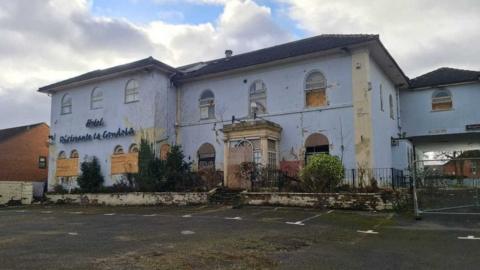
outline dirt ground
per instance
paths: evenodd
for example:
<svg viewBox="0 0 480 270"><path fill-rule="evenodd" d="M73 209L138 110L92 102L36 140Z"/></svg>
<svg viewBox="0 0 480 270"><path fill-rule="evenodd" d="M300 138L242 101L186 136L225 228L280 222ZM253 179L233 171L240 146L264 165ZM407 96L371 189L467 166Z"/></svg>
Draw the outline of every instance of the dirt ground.
<svg viewBox="0 0 480 270"><path fill-rule="evenodd" d="M219 206L171 207L109 207L33 206L29 207L0 208L0 269L192 269L480 269L480 240L461 239L457 237L480 236L480 215L429 215L416 222L411 216L388 213L377 213L270 207L246 207L239 209Z"/></svg>

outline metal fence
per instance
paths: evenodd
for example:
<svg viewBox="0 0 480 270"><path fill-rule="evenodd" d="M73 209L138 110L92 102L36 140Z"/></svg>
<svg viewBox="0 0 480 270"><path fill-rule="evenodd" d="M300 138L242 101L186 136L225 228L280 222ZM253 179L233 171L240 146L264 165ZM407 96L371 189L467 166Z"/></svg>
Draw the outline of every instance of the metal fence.
<svg viewBox="0 0 480 270"><path fill-rule="evenodd" d="M328 192L346 191L359 192L374 191L377 189L385 189L410 188L412 182L411 173L407 170L400 170L392 168L374 168L372 169L345 169L344 173L344 177L338 185ZM251 186L251 190L256 191L278 191L301 192L303 191L299 175L282 171L277 169L267 168L262 168L257 170L250 176Z"/></svg>
<svg viewBox="0 0 480 270"><path fill-rule="evenodd" d="M415 214L418 218L423 214L476 214L480 215L480 173L477 169L480 162L480 158L455 158L451 159L442 159L420 160L414 161L415 169L413 172L413 193Z"/></svg>

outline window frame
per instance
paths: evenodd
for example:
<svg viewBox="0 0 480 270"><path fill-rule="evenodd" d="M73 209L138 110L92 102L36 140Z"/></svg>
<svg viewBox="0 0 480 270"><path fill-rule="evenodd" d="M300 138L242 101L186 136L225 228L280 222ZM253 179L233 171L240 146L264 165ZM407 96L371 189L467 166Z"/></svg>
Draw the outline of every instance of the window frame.
<svg viewBox="0 0 480 270"><path fill-rule="evenodd" d="M39 156L38 161L38 168L41 169L46 169L48 165L47 164L47 157L45 156Z"/></svg>
<svg viewBox="0 0 480 270"><path fill-rule="evenodd" d="M70 154L70 158L79 158L79 154L78 150L74 149L72 150L71 150Z"/></svg>
<svg viewBox="0 0 480 270"><path fill-rule="evenodd" d="M114 148L113 153L113 155L120 155L125 154L125 152L123 148L124 147L120 145L116 145Z"/></svg>
<svg viewBox="0 0 480 270"><path fill-rule="evenodd" d="M215 95L211 89L206 89L204 90L203 90L200 96L199 101L200 120L204 120L215 119ZM207 117L203 117L202 110L205 110L203 109L207 109ZM205 97L203 96L209 93L209 97Z"/></svg>
<svg viewBox="0 0 480 270"><path fill-rule="evenodd" d="M90 109L93 110L102 109L103 107L103 91L100 87L96 87L92 89L90 97ZM95 106L95 103L99 103L99 105ZM100 93L100 95L97 94ZM98 95L95 95L96 94Z"/></svg>
<svg viewBox="0 0 480 270"><path fill-rule="evenodd" d="M314 69L316 70L309 71L304 78L303 90L304 96L304 107L307 108L319 108L328 106L329 104L327 95L328 81L325 75L322 71ZM314 105L309 105L308 102L308 97L310 93L323 93L324 99L324 103L325 104L316 106ZM310 77L314 75L315 74L320 74L323 78L323 83L322 88L318 87L316 88L312 87L308 87Z"/></svg>
<svg viewBox="0 0 480 270"><path fill-rule="evenodd" d="M72 114L73 108L73 104L72 99L69 93L65 93L62 97L61 102L61 115L65 115ZM67 108L68 108L68 111L64 110Z"/></svg>
<svg viewBox="0 0 480 270"><path fill-rule="evenodd" d="M256 114L261 115L263 115L268 113L267 104L267 89L266 85L263 80L258 79L252 82L248 90L248 94L249 98L248 107L249 115L253 117L252 107L252 103L254 102L263 106L264 110L262 111L257 110ZM261 83L262 87L261 89L257 89L256 87L258 83Z"/></svg>
<svg viewBox="0 0 480 270"><path fill-rule="evenodd" d="M452 93L447 89L437 89L432 93L431 100L431 108L432 112L445 111L449 111L453 109L453 100ZM440 108L435 109L434 106L439 104L449 104L448 108ZM445 93L448 95L445 97L437 97L435 96L441 93Z"/></svg>
<svg viewBox="0 0 480 270"><path fill-rule="evenodd" d="M125 86L124 93L124 103L126 104L138 102L140 101L140 89L138 81L135 79L129 79L126 84ZM128 100L129 95L135 97L131 100ZM132 84L135 84L136 87L134 87L130 88L131 83Z"/></svg>
<svg viewBox="0 0 480 270"><path fill-rule="evenodd" d="M132 143L129 148L129 151L127 152L132 153L137 153L139 152L139 148L137 144L136 143Z"/></svg>
<svg viewBox="0 0 480 270"><path fill-rule="evenodd" d="M394 110L395 112L394 107L394 103L392 94L389 94L389 114L391 119L393 120L395 119Z"/></svg>

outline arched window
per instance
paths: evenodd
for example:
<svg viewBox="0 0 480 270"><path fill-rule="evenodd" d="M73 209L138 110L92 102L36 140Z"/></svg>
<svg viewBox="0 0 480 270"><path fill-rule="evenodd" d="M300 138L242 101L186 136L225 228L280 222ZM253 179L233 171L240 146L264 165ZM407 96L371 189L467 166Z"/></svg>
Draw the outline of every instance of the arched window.
<svg viewBox="0 0 480 270"><path fill-rule="evenodd" d="M124 151L122 146L121 145L117 145L114 149L114 155L120 154L124 154Z"/></svg>
<svg viewBox="0 0 480 270"><path fill-rule="evenodd" d="M198 168L199 170L206 169L214 169L215 167L215 151L214 146L208 143L203 143L198 150L197 155L198 153Z"/></svg>
<svg viewBox="0 0 480 270"><path fill-rule="evenodd" d="M79 154L77 150L73 149L75 150L72 150L70 154L70 158L79 158Z"/></svg>
<svg viewBox="0 0 480 270"><path fill-rule="evenodd" d="M61 100L61 114L71 114L72 112L72 100L69 94L64 94Z"/></svg>
<svg viewBox="0 0 480 270"><path fill-rule="evenodd" d="M129 153L137 153L139 152L139 148L138 148L137 144L132 144L129 148Z"/></svg>
<svg viewBox="0 0 480 270"><path fill-rule="evenodd" d="M60 151L58 155L58 159L66 159L66 155L65 151Z"/></svg>
<svg viewBox="0 0 480 270"><path fill-rule="evenodd" d="M93 89L91 93L91 99L90 101L91 109L98 109L103 108L103 91L99 88L97 87Z"/></svg>
<svg viewBox="0 0 480 270"><path fill-rule="evenodd" d="M249 91L249 111L250 115L253 115L253 113L261 114L265 114L267 112L266 105L266 85L261 80L257 80L251 84Z"/></svg>
<svg viewBox="0 0 480 270"><path fill-rule="evenodd" d="M166 160L168 156L168 154L170 151L170 145L168 144L163 144L160 148L160 159L162 160Z"/></svg>
<svg viewBox="0 0 480 270"><path fill-rule="evenodd" d="M316 154L323 153L329 154L329 143L328 139L325 135L318 133L314 133L310 135L306 138L305 145L305 161L308 162L309 157L310 157Z"/></svg>
<svg viewBox="0 0 480 270"><path fill-rule="evenodd" d="M394 119L394 108L393 97L390 93L389 98L389 102L390 118L393 119Z"/></svg>
<svg viewBox="0 0 480 270"><path fill-rule="evenodd" d="M432 110L435 111L449 110L452 109L452 104L453 106L451 92L445 89L440 89L442 90L436 90L432 95Z"/></svg>
<svg viewBox="0 0 480 270"><path fill-rule="evenodd" d="M129 103L138 101L139 99L139 86L137 81L133 79L132 79L127 82L125 90L125 103Z"/></svg>
<svg viewBox="0 0 480 270"><path fill-rule="evenodd" d="M215 108L214 95L212 91L210 90L206 90L204 91L203 91L200 97L199 103L200 111L200 118L203 119L214 119L215 117Z"/></svg>
<svg viewBox="0 0 480 270"><path fill-rule="evenodd" d="M327 85L327 80L321 72L315 71L307 75L305 82L305 87L306 107L318 107L327 105L326 93Z"/></svg>

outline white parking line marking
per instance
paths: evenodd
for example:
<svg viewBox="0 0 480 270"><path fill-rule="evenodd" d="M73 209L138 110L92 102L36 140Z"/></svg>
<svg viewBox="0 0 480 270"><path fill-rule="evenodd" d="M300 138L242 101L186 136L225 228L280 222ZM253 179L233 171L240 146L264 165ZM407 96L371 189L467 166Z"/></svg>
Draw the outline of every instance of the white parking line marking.
<svg viewBox="0 0 480 270"><path fill-rule="evenodd" d="M358 233L371 234L378 234L380 233L372 230L361 231L363 230L357 230Z"/></svg>
<svg viewBox="0 0 480 270"><path fill-rule="evenodd" d="M316 214L318 215L315 215L311 217L298 221L294 222L286 222L286 224L293 225L298 225L303 226L305 225L304 222L311 220L320 216L322 215L320 214Z"/></svg>
<svg viewBox="0 0 480 270"><path fill-rule="evenodd" d="M286 224L293 225L297 225L304 226L305 224L300 221L296 221L298 222L286 222Z"/></svg>
<svg viewBox="0 0 480 270"><path fill-rule="evenodd" d="M114 213L107 213L103 215L107 216L113 216L116 214Z"/></svg>
<svg viewBox="0 0 480 270"><path fill-rule="evenodd" d="M74 214L83 214L83 212L79 211L75 212L67 212L65 213Z"/></svg>
<svg viewBox="0 0 480 270"><path fill-rule="evenodd" d="M28 211L24 210L17 210L14 212L19 213L24 213Z"/></svg>
<svg viewBox="0 0 480 270"><path fill-rule="evenodd" d="M69 232L68 235L70 235L75 236L79 234L76 232Z"/></svg>
<svg viewBox="0 0 480 270"><path fill-rule="evenodd" d="M155 214L146 214L142 216L146 217L154 217L158 215Z"/></svg>
<svg viewBox="0 0 480 270"><path fill-rule="evenodd" d="M242 218L237 216L238 217L225 217L225 219L230 220L242 220Z"/></svg>
<svg viewBox="0 0 480 270"><path fill-rule="evenodd" d="M188 230L185 230L181 231L181 234L186 235L191 235L195 233L196 232Z"/></svg>
<svg viewBox="0 0 480 270"><path fill-rule="evenodd" d="M41 211L41 213L45 214L49 214L53 212L51 211Z"/></svg>
<svg viewBox="0 0 480 270"><path fill-rule="evenodd" d="M185 218L189 218L193 216L189 214L184 215L181 217Z"/></svg>
<svg viewBox="0 0 480 270"><path fill-rule="evenodd" d="M328 213L326 214L329 214L333 212L334 212L334 210L330 210L326 212Z"/></svg>
<svg viewBox="0 0 480 270"><path fill-rule="evenodd" d="M476 237L472 235L468 235L470 236L462 237L458 237L458 239L463 240L480 240L480 237Z"/></svg>

